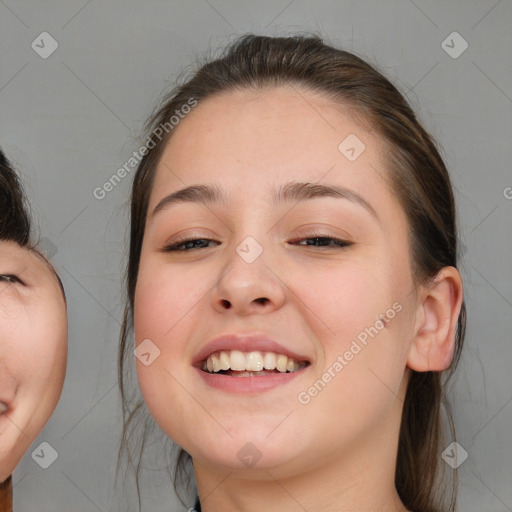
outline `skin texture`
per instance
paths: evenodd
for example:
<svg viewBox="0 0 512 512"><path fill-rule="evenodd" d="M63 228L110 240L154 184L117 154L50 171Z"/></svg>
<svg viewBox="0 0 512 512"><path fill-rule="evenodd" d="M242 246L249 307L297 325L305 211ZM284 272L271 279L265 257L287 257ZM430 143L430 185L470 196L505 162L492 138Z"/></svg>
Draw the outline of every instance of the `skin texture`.
<svg viewBox="0 0 512 512"><path fill-rule="evenodd" d="M451 363L457 318L462 298L462 285L457 269L446 267L431 286L415 287L411 276L407 218L388 185L382 159L384 144L377 134L319 94L290 87L224 93L200 103L175 130L158 165L148 212L169 194L188 185L215 184L227 191L226 204L173 204L153 217L148 214L135 296L134 324L136 345L148 337L162 352L149 367L137 362L138 379L146 404L161 429L192 456L203 512L225 510L406 511L394 488L394 473L401 413L410 370L442 370ZM261 333L308 357L312 364L288 384L269 391L247 395L233 395L207 386L191 366L193 358L209 340L225 333ZM354 191L371 204L378 218L353 201L329 197L272 205L270 189L292 181L340 185ZM396 303L402 308L307 405L296 399L347 351L360 333L377 322ZM209 244L183 252L165 252L161 250L180 236L211 239ZM367 147L352 163L337 148L350 133L356 135ZM235 250L247 236L253 237L264 251L253 263L246 263ZM236 455L248 441L257 447L262 458L249 469ZM336 237L352 243L348 247L308 245L306 241L317 236Z"/></svg>
<svg viewBox="0 0 512 512"><path fill-rule="evenodd" d="M41 255L27 248L23 248L14 242L0 241L0 400L7 402L9 409L0 416L0 481L4 481L12 472L23 455L40 432L55 408L61 393L65 374L67 354L67 318L65 301L53 269ZM5 274L16 276L24 282L10 282Z"/></svg>

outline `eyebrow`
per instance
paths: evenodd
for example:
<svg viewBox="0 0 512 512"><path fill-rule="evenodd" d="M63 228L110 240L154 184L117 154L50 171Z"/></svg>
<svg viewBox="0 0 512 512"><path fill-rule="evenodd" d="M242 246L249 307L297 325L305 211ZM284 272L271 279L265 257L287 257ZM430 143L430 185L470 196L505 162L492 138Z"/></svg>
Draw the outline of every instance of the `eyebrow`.
<svg viewBox="0 0 512 512"><path fill-rule="evenodd" d="M380 221L377 212L369 202L353 190L343 187L331 184L328 185L324 184L304 182L290 182L277 189L272 189L272 201L274 208L283 203L295 201L299 202L318 198L329 197L348 200L363 207L373 216ZM161 199L152 212L150 217L154 217L157 214L171 205L179 203L226 204L227 196L217 185L193 185L174 192Z"/></svg>

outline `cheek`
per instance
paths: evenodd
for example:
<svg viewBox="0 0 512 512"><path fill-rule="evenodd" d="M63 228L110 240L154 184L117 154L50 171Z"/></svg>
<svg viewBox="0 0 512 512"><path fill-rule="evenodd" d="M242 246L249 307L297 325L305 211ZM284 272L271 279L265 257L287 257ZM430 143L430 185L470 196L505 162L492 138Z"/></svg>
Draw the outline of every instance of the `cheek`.
<svg viewBox="0 0 512 512"><path fill-rule="evenodd" d="M203 306L203 301L207 300L213 281L212 273L204 269L196 269L190 272L185 271L176 266L172 268L165 265L152 265L141 259L134 300L134 329L136 344L148 338L167 345L169 340L177 339L176 333L181 332L188 327L192 327L193 318L196 311Z"/></svg>
<svg viewBox="0 0 512 512"><path fill-rule="evenodd" d="M65 308L57 302L53 308L38 308L29 312L30 319L24 322L19 333L19 355L24 363L24 372L26 381L35 392L36 389L38 395L45 395L53 404L60 394L65 374L67 357L67 320Z"/></svg>
<svg viewBox="0 0 512 512"><path fill-rule="evenodd" d="M347 426L352 423L353 429L347 431L356 432L372 418L376 421L389 411L395 402L405 369L405 353L407 338L405 327L408 323L404 297L405 283L397 285L393 272L384 272L378 265L366 266L351 265L343 270L309 274L294 286L294 291L308 307L302 310L319 341L319 359L312 387L304 390L300 398L302 404L309 403L316 411L330 410L334 417L343 418ZM339 431L334 427L332 431L332 443L336 442Z"/></svg>
<svg viewBox="0 0 512 512"><path fill-rule="evenodd" d="M9 371L18 385L22 384L24 390L32 381L37 380L40 369L40 359L45 356L41 339L41 334L38 330L38 322L33 322L34 318L29 319L24 312L20 315L20 308L16 306L16 309L11 309L11 314L3 318L0 326L2 334L2 359L4 364L8 367Z"/></svg>
<svg viewBox="0 0 512 512"><path fill-rule="evenodd" d="M318 338L323 341L324 349L328 351L343 350L349 340L355 337L367 327L373 325L380 315L393 304L392 295L389 285L380 278L376 265L372 266L351 264L340 268L311 269L297 269L296 273L290 274L287 280L295 296L301 300L296 301L297 306L302 308L301 315L308 319L308 324L312 326Z"/></svg>
<svg viewBox="0 0 512 512"><path fill-rule="evenodd" d="M136 360L136 367L139 385L146 404L158 423L160 414L165 415L161 407L162 400L178 398L181 388L177 382L182 380L182 373L188 370L183 363L186 358L187 345L200 324L200 314L211 287L211 274L200 276L197 271L188 273L163 265L153 265L143 258L140 265L134 299L134 334L136 348L144 341L150 353L159 355L148 366ZM133 353L133 348L127 349Z"/></svg>

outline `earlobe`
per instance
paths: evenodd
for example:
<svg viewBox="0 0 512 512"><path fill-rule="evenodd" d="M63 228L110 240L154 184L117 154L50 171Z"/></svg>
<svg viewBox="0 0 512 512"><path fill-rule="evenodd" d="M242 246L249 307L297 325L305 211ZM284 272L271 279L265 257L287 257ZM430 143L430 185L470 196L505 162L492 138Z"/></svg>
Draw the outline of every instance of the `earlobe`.
<svg viewBox="0 0 512 512"><path fill-rule="evenodd" d="M419 296L416 314L416 323L407 362L408 367L418 372L433 371L441 371L446 369L450 366L454 353L457 325L463 298L463 291L462 280L457 269L450 266L440 270L432 282L421 289Z"/></svg>

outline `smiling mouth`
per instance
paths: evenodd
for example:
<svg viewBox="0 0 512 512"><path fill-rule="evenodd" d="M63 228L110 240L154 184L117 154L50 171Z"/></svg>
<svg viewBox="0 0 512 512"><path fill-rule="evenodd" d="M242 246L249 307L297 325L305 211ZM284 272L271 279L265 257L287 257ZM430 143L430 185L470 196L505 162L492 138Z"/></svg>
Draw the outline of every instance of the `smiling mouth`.
<svg viewBox="0 0 512 512"><path fill-rule="evenodd" d="M201 369L207 373L212 374L218 374L236 377L244 377L261 376L297 372L310 365L309 361L299 361L286 355L273 352L262 352L258 351L248 352L244 352L237 350L227 350L212 353L208 358L201 363Z"/></svg>

